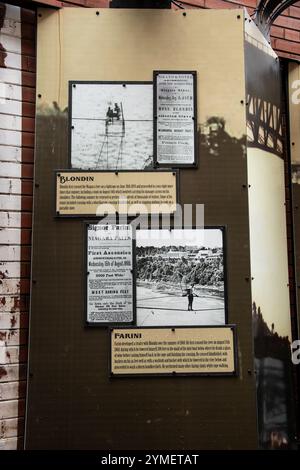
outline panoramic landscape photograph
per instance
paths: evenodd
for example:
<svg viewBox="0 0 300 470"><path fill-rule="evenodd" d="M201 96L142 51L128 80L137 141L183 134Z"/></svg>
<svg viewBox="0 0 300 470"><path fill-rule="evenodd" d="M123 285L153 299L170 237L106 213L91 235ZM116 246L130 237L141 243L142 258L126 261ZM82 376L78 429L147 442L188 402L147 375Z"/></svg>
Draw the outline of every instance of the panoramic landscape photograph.
<svg viewBox="0 0 300 470"><path fill-rule="evenodd" d="M137 307L137 322L138 326L207 325L221 325L225 323L225 300L223 230L218 228L214 229L136 230L136 239Z"/></svg>

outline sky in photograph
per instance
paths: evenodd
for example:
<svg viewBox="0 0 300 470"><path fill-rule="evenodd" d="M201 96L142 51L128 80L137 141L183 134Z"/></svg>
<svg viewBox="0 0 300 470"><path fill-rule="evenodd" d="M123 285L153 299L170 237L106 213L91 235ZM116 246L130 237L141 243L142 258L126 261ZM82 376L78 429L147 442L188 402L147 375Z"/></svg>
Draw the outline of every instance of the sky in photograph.
<svg viewBox="0 0 300 470"><path fill-rule="evenodd" d="M114 83L106 84L101 83L95 84L77 84L72 89L72 119L80 118L83 119L106 119L106 115L109 105L113 108L116 102L121 108L122 104L125 121L132 120L153 120L153 84L126 84L126 86Z"/></svg>
<svg viewBox="0 0 300 470"><path fill-rule="evenodd" d="M141 229L136 231L136 242L137 246L149 246L160 247L172 245L173 246L204 246L208 248L213 248L222 247L222 229L178 229L172 230L160 229L155 229L145 230Z"/></svg>

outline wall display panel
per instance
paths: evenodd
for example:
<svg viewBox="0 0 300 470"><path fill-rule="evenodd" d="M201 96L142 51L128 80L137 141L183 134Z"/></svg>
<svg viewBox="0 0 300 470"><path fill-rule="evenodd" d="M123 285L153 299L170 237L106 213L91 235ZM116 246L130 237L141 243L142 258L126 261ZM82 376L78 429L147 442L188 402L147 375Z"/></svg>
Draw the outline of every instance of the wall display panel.
<svg viewBox="0 0 300 470"><path fill-rule="evenodd" d="M80 169L113 170L131 169L140 170L153 167L153 87L151 82L70 82L70 99L69 103L70 115L70 167Z"/></svg>
<svg viewBox="0 0 300 470"><path fill-rule="evenodd" d="M107 9L96 15L96 9L42 9L38 18L38 51L35 183L32 275L34 280L31 304L28 400L26 426L26 449L119 449L121 441L123 449L183 448L194 449L199 447L199 421L201 425L200 441L202 449L247 449L257 447L257 436L254 374L246 373L253 365L251 329L251 285L245 278L250 276L248 194L244 187L247 171L245 152L246 119L245 108L240 101L245 100L244 21L242 10L189 10L184 17L181 11ZM193 209L191 227L196 225L195 206L205 204L205 225L209 227L226 226L228 309L228 323L237 325L240 362L240 377L218 377L218 386L213 378L187 376L182 379L153 377L145 384L144 380L109 380L109 335L105 328L86 328L83 321L86 274L84 257L85 243L82 217L54 217L55 193L54 170L69 168L69 116L68 101L70 81L152 81L154 70L195 70L200 79L197 84L197 143L202 165L193 169L180 169L179 187L181 205L186 216L189 203ZM241 421L246 431L241 434Z"/></svg>
<svg viewBox="0 0 300 470"><path fill-rule="evenodd" d="M285 199L285 176L284 161L280 66L276 55L260 32L253 26L252 22L247 21L245 39L246 83L248 105L247 110L247 131L248 142L247 157L249 192L249 215L251 268L252 310L257 391L259 442L261 448L293 448L295 435L293 375L291 356L291 344L292 338L290 304L286 214Z"/></svg>

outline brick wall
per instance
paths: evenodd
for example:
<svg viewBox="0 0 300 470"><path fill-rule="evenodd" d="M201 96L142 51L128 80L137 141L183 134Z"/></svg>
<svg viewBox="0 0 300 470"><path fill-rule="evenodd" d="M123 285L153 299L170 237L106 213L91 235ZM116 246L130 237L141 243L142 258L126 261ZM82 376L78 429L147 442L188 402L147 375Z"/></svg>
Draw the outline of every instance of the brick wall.
<svg viewBox="0 0 300 470"><path fill-rule="evenodd" d="M300 0L283 12L283 13L275 22L271 30L271 42L273 47L281 57L286 57L300 60ZM238 1L232 0L189 0L187 1L178 1L177 3L185 8L235 8L245 6L250 14L253 14L256 7L259 2L258 0L242 0Z"/></svg>
<svg viewBox="0 0 300 470"><path fill-rule="evenodd" d="M1 87L0 112L0 258L0 408L0 448L11 449L22 447L26 385L27 335L29 308L31 224L32 197L33 161L35 102L35 13L15 6L0 3L1 24L0 39L1 57L0 80Z"/></svg>

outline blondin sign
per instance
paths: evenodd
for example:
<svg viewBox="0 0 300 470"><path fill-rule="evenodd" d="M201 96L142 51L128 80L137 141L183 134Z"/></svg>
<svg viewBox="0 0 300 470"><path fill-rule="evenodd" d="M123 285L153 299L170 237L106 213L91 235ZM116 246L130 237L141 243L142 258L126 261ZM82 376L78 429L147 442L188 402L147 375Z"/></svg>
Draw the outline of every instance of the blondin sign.
<svg viewBox="0 0 300 470"><path fill-rule="evenodd" d="M148 327L111 329L111 374L116 375L163 375L178 374L185 375L189 374L200 375L236 375L237 368L236 359L235 327L231 325L217 327L188 327L172 328Z"/></svg>
<svg viewBox="0 0 300 470"><path fill-rule="evenodd" d="M56 216L97 216L115 214L115 213L132 215L141 214L171 214L176 211L177 195L177 172L168 170L135 172L136 171L122 171L118 172L106 171L70 171L56 171Z"/></svg>

